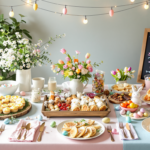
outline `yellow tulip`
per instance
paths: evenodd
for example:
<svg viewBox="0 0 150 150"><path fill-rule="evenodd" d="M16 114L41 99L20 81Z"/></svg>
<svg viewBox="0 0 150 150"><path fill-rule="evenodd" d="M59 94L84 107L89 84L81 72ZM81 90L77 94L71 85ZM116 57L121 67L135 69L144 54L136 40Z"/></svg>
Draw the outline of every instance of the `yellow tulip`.
<svg viewBox="0 0 150 150"><path fill-rule="evenodd" d="M78 68L77 70L76 70L77 75L78 74L82 71Z"/></svg>

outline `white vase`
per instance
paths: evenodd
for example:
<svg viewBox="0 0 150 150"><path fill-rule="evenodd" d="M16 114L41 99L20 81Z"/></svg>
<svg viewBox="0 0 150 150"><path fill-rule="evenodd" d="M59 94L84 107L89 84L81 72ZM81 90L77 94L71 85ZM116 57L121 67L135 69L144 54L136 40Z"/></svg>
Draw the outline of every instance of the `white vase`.
<svg viewBox="0 0 150 150"><path fill-rule="evenodd" d="M26 69L28 70L17 70L16 73L16 80L19 85L17 92L18 90L18 92L23 91L27 92L31 91L31 69Z"/></svg>
<svg viewBox="0 0 150 150"><path fill-rule="evenodd" d="M87 85L88 83L87 81L87 83L84 87L83 83L79 80L81 79L74 79L70 81L70 85L69 86L71 94L77 94L77 92L83 92L83 91Z"/></svg>
<svg viewBox="0 0 150 150"><path fill-rule="evenodd" d="M127 83L127 80L123 81L119 81L115 83L117 84L120 84Z"/></svg>

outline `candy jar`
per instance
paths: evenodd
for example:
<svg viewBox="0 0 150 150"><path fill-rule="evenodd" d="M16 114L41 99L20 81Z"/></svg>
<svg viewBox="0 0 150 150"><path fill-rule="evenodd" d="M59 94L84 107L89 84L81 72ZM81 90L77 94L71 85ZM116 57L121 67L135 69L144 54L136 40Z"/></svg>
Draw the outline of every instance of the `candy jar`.
<svg viewBox="0 0 150 150"><path fill-rule="evenodd" d="M94 72L93 78L94 77L92 81L92 92L93 92L98 95L98 94L102 94L104 91L104 71L98 70L97 69L95 74Z"/></svg>
<svg viewBox="0 0 150 150"><path fill-rule="evenodd" d="M34 89L32 90L31 101L34 102L40 102L41 100L41 92L39 87L38 89Z"/></svg>

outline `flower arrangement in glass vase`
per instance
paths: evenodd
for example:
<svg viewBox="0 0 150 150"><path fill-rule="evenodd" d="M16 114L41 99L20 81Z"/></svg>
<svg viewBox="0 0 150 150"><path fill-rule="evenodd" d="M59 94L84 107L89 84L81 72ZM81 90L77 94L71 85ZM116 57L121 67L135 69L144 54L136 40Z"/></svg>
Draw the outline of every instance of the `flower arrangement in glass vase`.
<svg viewBox="0 0 150 150"><path fill-rule="evenodd" d="M134 74L132 74L136 72L135 71L134 69L133 72L131 67L127 68L129 67L125 67L124 70L120 69L122 70L116 69L116 71L111 71L111 74L114 78L116 82L123 81L125 81L126 82L128 78L131 78L129 79L134 78Z"/></svg>
<svg viewBox="0 0 150 150"><path fill-rule="evenodd" d="M51 68L55 74L56 72L57 76L60 72L62 76L63 74L64 80L67 76L70 80L75 79L80 79L81 83L82 82L88 81L92 76L91 74L93 71L93 67L99 66L99 65L104 62L101 61L101 63L97 63L95 62L92 66L91 61L90 59L89 61L90 55L88 52L85 56L85 60L80 62L79 61L78 56L80 53L79 51L75 51L77 56L76 58L75 55L72 59L69 54L67 54L65 49L61 49L60 51L61 53L66 55L66 63L62 60L58 60L58 63L56 64L51 65Z"/></svg>

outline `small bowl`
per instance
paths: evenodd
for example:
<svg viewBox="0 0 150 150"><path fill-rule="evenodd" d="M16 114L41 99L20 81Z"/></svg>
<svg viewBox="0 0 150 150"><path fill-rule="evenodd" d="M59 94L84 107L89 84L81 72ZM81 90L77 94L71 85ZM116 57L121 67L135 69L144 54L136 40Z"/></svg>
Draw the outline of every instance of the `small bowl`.
<svg viewBox="0 0 150 150"><path fill-rule="evenodd" d="M16 81L10 80L3 80L5 81L0 81L0 85L3 84L12 84L12 86L10 87L0 87L0 95L4 95L2 96L8 95L12 95L17 91L18 87L18 83Z"/></svg>
<svg viewBox="0 0 150 150"><path fill-rule="evenodd" d="M122 109L127 111L134 112L139 108L139 106L136 108L125 108L120 106L121 108Z"/></svg>

